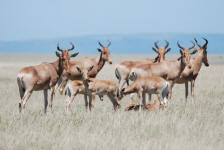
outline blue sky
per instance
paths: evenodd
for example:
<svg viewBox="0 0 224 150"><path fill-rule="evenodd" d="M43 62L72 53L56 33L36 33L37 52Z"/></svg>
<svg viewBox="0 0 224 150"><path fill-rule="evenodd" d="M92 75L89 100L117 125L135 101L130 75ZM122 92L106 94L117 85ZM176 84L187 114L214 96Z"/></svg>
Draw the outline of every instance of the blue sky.
<svg viewBox="0 0 224 150"><path fill-rule="evenodd" d="M156 32L195 33L215 33L224 34L224 21L223 17L224 13L224 0L109 0L111 1L103 0L33 0L0 0L0 40L3 41L22 40L45 39L86 35L105 34L118 34L147 33Z"/></svg>

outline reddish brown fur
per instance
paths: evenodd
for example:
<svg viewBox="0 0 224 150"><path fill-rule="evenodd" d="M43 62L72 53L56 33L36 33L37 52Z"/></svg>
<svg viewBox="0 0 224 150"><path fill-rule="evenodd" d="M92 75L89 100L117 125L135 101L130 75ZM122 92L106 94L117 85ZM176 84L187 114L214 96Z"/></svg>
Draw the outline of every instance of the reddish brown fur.
<svg viewBox="0 0 224 150"><path fill-rule="evenodd" d="M171 88L172 88L175 82L179 77L184 69L186 65L190 68L191 68L190 58L192 53L188 52L190 48L184 48L179 45L179 41L177 46L181 47L180 54L181 52L181 57L177 60L168 61L164 61L159 63L151 64L142 64L138 65L134 68L133 68L131 72L134 72L138 74L138 76L159 76L164 78L165 79L170 82ZM170 100L172 93L172 91L170 91L169 98ZM192 48L194 46L193 44Z"/></svg>
<svg viewBox="0 0 224 150"><path fill-rule="evenodd" d="M161 102L166 105L167 101L167 96L169 89L169 84L166 80L162 78L157 76L153 76L143 77L139 76L132 84L123 89L122 90L120 96L123 97L123 95L127 95L133 93L137 93L138 97L139 105L141 107L143 101L143 105L146 106L145 101L145 94L156 94ZM141 109L140 107L139 112Z"/></svg>
<svg viewBox="0 0 224 150"><path fill-rule="evenodd" d="M165 59L165 54L170 51L170 48L168 48L169 44L166 40L166 46L164 47L160 47L157 45L158 41L154 43L154 44L156 48L151 48L159 55L154 59L147 59L143 61L124 61L119 64L116 68L115 74L118 80L119 86L119 92L120 94L120 90L124 87L125 83L129 84L128 79L129 81L129 76L133 67L134 69L136 66L141 67L139 66L144 65L142 66L150 64L157 62L163 62Z"/></svg>
<svg viewBox="0 0 224 150"><path fill-rule="evenodd" d="M69 106L70 108L71 103L74 99L74 98L77 94L81 94L90 96L91 98L89 102L85 100L86 110L89 105L89 109L91 110L94 105L95 99L95 95L98 95L100 98L104 96L106 94L111 101L116 111L117 107L120 107L120 100L117 96L116 94L116 90L117 86L115 82L106 80L99 80L94 78L90 78L89 80L88 87L88 91L85 90L85 88L84 83L79 80L77 80L69 81L67 85L66 91L69 90L70 94L69 96L68 94L68 99L65 101L67 101L66 110L68 111Z"/></svg>
<svg viewBox="0 0 224 150"><path fill-rule="evenodd" d="M51 88L52 89L51 96L51 101L50 106L52 110L53 99L55 86L57 82L63 71L64 70L68 70L70 65L69 63L70 57L74 57L79 54L77 53L71 55L67 52L70 50L61 50L58 46L58 50L62 52L60 55L57 51L56 54L59 58L57 61L50 63L45 62L39 65L33 66L29 66L24 68L18 73L17 77L17 81L19 88L20 96L21 100L19 103L19 109L20 113L25 107L25 103L26 104L33 91L37 91L42 90L44 91L45 101L45 114L47 110L48 101L47 103L47 90ZM72 43L73 47L75 46Z"/></svg>
<svg viewBox="0 0 224 150"><path fill-rule="evenodd" d="M141 106L143 109L144 110L159 111L159 110L164 108L164 107L160 102L158 99L156 99L153 104L146 104L145 108L143 105ZM135 103L130 103L127 107L126 105L125 111L139 111L140 105L136 105Z"/></svg>
<svg viewBox="0 0 224 150"><path fill-rule="evenodd" d="M69 72L65 72L63 75L62 81L59 88L61 94L62 94L65 86L67 82L67 80L80 80L82 79L81 74L77 71L76 66L83 66L84 69L86 69L92 66L94 66L94 68L89 72L88 73L88 77L95 78L98 73L103 67L106 61L107 62L110 64L112 64L112 61L110 57L110 49L109 51L110 41L109 44L107 46L103 46L99 41L99 45L104 49L98 49L98 50L100 53L100 55L95 58L89 58L87 57L78 61L71 61L70 64L70 70Z"/></svg>
<svg viewBox="0 0 224 150"><path fill-rule="evenodd" d="M176 82L176 83L181 84L185 83L185 98L187 101L188 93L188 83L190 80L191 84L191 95L194 99L194 89L195 81L197 77L203 62L207 68L209 65L207 57L207 46L208 42L207 39L204 38L204 40L207 42L202 46L200 45L196 39L195 40L195 41L199 47L199 49L194 49L199 53L194 57L196 58L191 59L192 68L185 68L183 72L182 72L180 77Z"/></svg>

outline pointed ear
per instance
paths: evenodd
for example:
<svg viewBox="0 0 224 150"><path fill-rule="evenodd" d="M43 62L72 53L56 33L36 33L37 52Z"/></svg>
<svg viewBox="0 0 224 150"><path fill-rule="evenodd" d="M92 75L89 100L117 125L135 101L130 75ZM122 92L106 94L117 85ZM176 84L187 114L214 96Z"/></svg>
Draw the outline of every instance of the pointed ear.
<svg viewBox="0 0 224 150"><path fill-rule="evenodd" d="M60 57L60 53L56 51L57 52L55 52L57 57Z"/></svg>
<svg viewBox="0 0 224 150"><path fill-rule="evenodd" d="M70 57L76 57L79 53L78 51L77 53L71 54Z"/></svg>
<svg viewBox="0 0 224 150"><path fill-rule="evenodd" d="M89 73L93 68L95 66L91 66L88 70Z"/></svg>
<svg viewBox="0 0 224 150"><path fill-rule="evenodd" d="M96 49L100 52L102 52L102 50L100 48Z"/></svg>
<svg viewBox="0 0 224 150"><path fill-rule="evenodd" d="M81 67L76 66L76 68L78 71L78 72L82 73L81 69L79 68Z"/></svg>
<svg viewBox="0 0 224 150"><path fill-rule="evenodd" d="M191 52L192 55L196 53L197 53L197 49L195 47L193 52Z"/></svg>
<svg viewBox="0 0 224 150"><path fill-rule="evenodd" d="M171 49L172 48L168 48L165 53L169 52Z"/></svg>

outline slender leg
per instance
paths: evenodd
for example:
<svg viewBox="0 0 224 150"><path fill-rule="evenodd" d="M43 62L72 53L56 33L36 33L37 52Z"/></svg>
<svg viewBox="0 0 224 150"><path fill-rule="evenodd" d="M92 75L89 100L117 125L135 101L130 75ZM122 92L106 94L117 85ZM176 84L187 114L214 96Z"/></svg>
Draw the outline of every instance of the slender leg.
<svg viewBox="0 0 224 150"><path fill-rule="evenodd" d="M137 95L138 94L139 109L139 112L141 112L142 107L141 109L142 105L142 91L138 91Z"/></svg>
<svg viewBox="0 0 224 150"><path fill-rule="evenodd" d="M84 94L85 106L87 112L88 110L88 103L87 94Z"/></svg>
<svg viewBox="0 0 224 150"><path fill-rule="evenodd" d="M191 95L194 101L194 92L195 80L192 80L191 83Z"/></svg>
<svg viewBox="0 0 224 150"><path fill-rule="evenodd" d="M120 95L122 93L120 93L126 82L126 80L122 79L121 80L119 84L119 90L118 94Z"/></svg>
<svg viewBox="0 0 224 150"><path fill-rule="evenodd" d="M127 78L126 82L129 87L129 80Z"/></svg>
<svg viewBox="0 0 224 150"><path fill-rule="evenodd" d="M89 99L89 109L91 112L92 108L92 94L90 94Z"/></svg>
<svg viewBox="0 0 224 150"><path fill-rule="evenodd" d="M22 100L24 96L25 92L26 91L20 90L19 89L20 93L20 99L21 97L19 104L19 112L23 111L22 110Z"/></svg>
<svg viewBox="0 0 224 150"><path fill-rule="evenodd" d="M17 78L17 82L19 89L20 96L19 107L19 112L23 111L22 110L22 100L24 96L25 92L25 88L23 87L21 82L19 78Z"/></svg>
<svg viewBox="0 0 224 150"><path fill-rule="evenodd" d="M118 103L116 99L110 94L107 95L111 102L112 102L114 110L116 111L119 104Z"/></svg>
<svg viewBox="0 0 224 150"><path fill-rule="evenodd" d="M55 87L54 85L51 89L51 98L50 105L49 105L51 109L51 112L53 112L52 105L53 107L53 100L55 93Z"/></svg>
<svg viewBox="0 0 224 150"><path fill-rule="evenodd" d="M185 82L185 100L187 103L188 91L188 82L189 81Z"/></svg>
<svg viewBox="0 0 224 150"><path fill-rule="evenodd" d="M168 98L169 102L171 100L172 94L173 82L174 81L169 81L170 85L170 88Z"/></svg>
<svg viewBox="0 0 224 150"><path fill-rule="evenodd" d="M151 100L151 94L148 94L148 101L150 104Z"/></svg>
<svg viewBox="0 0 224 150"><path fill-rule="evenodd" d="M69 108L71 111L70 105L71 107L71 103L72 103L74 99L77 94L77 93L73 94L72 94L70 98L68 95L66 102L67 103L66 106L66 111L67 113Z"/></svg>
<svg viewBox="0 0 224 150"><path fill-rule="evenodd" d="M23 99L22 100L22 104L21 102L22 106L22 110L20 112L24 109L25 109L25 106L32 93L32 90L27 90L24 95Z"/></svg>
<svg viewBox="0 0 224 150"><path fill-rule="evenodd" d="M64 80L62 76L62 80L60 85L59 86L59 91L62 96L63 94L63 92L66 85L67 81L65 78Z"/></svg>
<svg viewBox="0 0 224 150"><path fill-rule="evenodd" d="M146 99L145 96L146 98L146 93L144 92L142 92L142 102L145 109L146 105Z"/></svg>
<svg viewBox="0 0 224 150"><path fill-rule="evenodd" d="M121 104L120 103L121 99L118 97L116 97L117 105L118 105L117 108L120 109L121 108Z"/></svg>
<svg viewBox="0 0 224 150"><path fill-rule="evenodd" d="M157 94L158 99L160 102L161 105L162 103L163 108L166 107L167 107L167 103L168 101L166 96L162 97L164 96L161 94Z"/></svg>
<svg viewBox="0 0 224 150"><path fill-rule="evenodd" d="M46 114L47 113L48 99L48 90L46 88L44 91L43 89L44 97L44 113Z"/></svg>
<svg viewBox="0 0 224 150"><path fill-rule="evenodd" d="M92 98L91 107L93 107L94 109L95 103L95 95L92 94Z"/></svg>

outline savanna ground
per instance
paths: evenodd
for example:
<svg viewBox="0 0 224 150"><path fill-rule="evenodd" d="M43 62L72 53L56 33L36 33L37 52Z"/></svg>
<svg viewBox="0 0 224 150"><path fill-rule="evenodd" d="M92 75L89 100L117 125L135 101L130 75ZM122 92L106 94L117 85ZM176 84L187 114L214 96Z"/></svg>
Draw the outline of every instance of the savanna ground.
<svg viewBox="0 0 224 150"><path fill-rule="evenodd" d="M18 111L19 94L16 80L16 76L19 70L25 66L38 64L43 61L53 61L57 58L52 54L43 55L25 54L5 54L1 53L0 58L0 149L39 149L120 149L154 149L158 150L173 149L183 149L187 150L191 149L201 149L205 150L210 149L224 149L224 143L224 56L213 55L209 55L210 67L203 66L196 82L196 97L194 103L189 96L189 100L185 106L184 91L184 85L175 85L173 92L173 99L166 110L158 112L146 111L141 113L135 112L125 112L124 108L130 101L129 95L122 100L122 108L116 112L113 111L111 102L106 97L102 103L97 97L94 110L90 112L85 111L83 96L77 96L72 106L73 113L65 114L65 96L62 96L57 93L53 105L54 110L52 114L49 109L47 116L43 112L43 92L34 92L28 102L24 114L20 115ZM106 64L99 74L97 78L117 81L114 74L115 65L124 60L140 60L146 58L146 55L112 55L113 65ZM172 59L177 58L177 56L168 55L168 59ZM81 55L73 59L78 59L82 57ZM149 55L148 57L154 57Z"/></svg>

